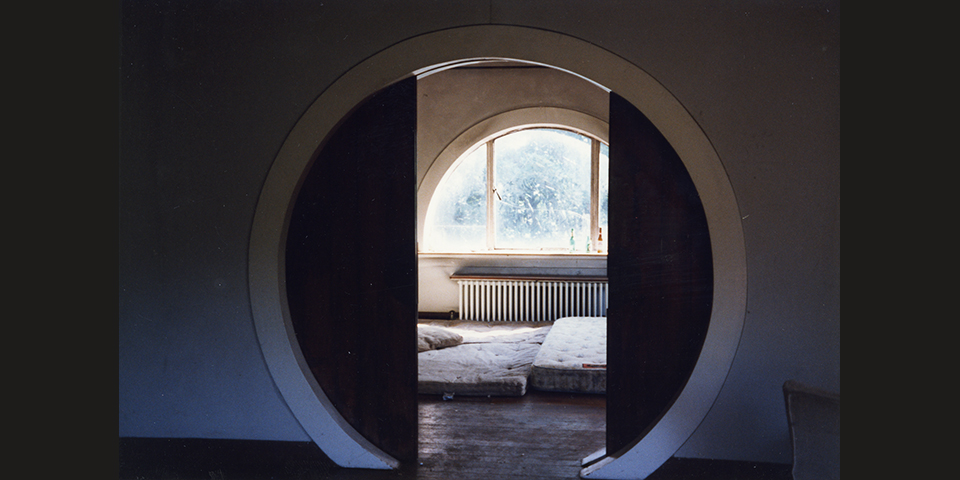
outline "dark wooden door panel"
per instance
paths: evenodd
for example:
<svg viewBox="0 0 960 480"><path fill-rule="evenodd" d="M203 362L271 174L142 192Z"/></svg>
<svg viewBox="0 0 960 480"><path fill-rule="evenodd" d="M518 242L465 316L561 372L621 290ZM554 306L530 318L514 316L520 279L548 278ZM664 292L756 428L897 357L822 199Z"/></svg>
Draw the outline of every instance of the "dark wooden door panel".
<svg viewBox="0 0 960 480"><path fill-rule="evenodd" d="M607 452L613 454L627 446L651 427L679 394L697 361L709 323L713 292L712 256L705 214L696 189L680 158L655 126L635 106L612 92L610 97L610 169L608 255L610 298L608 319Z"/></svg>
<svg viewBox="0 0 960 480"><path fill-rule="evenodd" d="M403 462L417 459L417 378L416 339L417 296L415 164L416 80L412 77L386 88L357 107L324 143L303 181L291 216L286 247L286 272L288 301L298 341L307 362L323 390L344 418L374 445Z"/></svg>

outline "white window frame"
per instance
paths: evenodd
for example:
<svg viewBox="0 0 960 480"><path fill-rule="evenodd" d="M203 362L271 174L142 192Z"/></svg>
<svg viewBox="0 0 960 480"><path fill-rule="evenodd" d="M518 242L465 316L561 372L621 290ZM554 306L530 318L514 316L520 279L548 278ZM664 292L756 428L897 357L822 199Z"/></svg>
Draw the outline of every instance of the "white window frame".
<svg viewBox="0 0 960 480"><path fill-rule="evenodd" d="M480 146L517 131L535 128L547 128L568 130L592 138L592 170L599 170L600 143L609 144L607 121L581 112L555 107L534 107L513 110L496 115L474 125L466 130L449 144L436 158L417 160L422 165L429 165L421 178L418 188L418 245L428 246L424 241L426 215L434 194L446 175L450 174L457 161L465 154ZM591 171L591 243L596 244L599 225L599 171ZM489 248L492 243L492 238L487 241L488 250L479 252L444 252L419 249L421 253L429 253L457 255L485 254L521 254L526 253L575 255L563 250L527 251L497 248ZM492 188L488 183L488 211L487 231L491 233L490 194ZM589 254L595 256L606 256L605 252ZM488 160L493 152L488 144ZM587 255L581 250L575 254ZM488 171L488 181L493 177ZM603 232L606 240L608 232Z"/></svg>
<svg viewBox="0 0 960 480"><path fill-rule="evenodd" d="M541 129L566 130L588 138L591 142L590 199L589 215L590 219L589 235L593 246L590 253L596 253L596 247L600 230L599 220L600 202L600 154L602 145L606 143L593 135L567 127L555 126L539 126L531 127L527 126L510 130L494 138L489 139L474 146L468 152L477 149L482 145L486 145L486 178L487 182L485 199L486 203L486 252L500 252L527 251L523 249L502 247L496 245L496 195L497 183L496 150L495 143L505 137L523 131ZM542 248L537 252L565 253L565 249L557 248ZM579 250L575 253L587 253ZM456 164L450 168L455 168Z"/></svg>

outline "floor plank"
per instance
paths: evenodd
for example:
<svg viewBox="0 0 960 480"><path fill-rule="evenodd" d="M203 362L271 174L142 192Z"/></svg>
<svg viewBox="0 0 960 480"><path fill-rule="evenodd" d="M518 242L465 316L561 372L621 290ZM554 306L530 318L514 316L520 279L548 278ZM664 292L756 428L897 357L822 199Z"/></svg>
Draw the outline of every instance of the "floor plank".
<svg viewBox="0 0 960 480"><path fill-rule="evenodd" d="M321 461L315 445L298 443L287 445L282 442L240 442L199 440L129 439L127 448L121 440L121 479L198 480L211 478L245 480L275 479L308 480L461 480L515 478L538 480L579 480L580 461L605 446L605 400L603 396L555 394L533 391L522 397L458 397L450 401L428 396L419 396L419 459L395 471L376 471L338 468L328 460ZM790 465L673 458L647 480L790 480ZM251 463L255 459L268 459Z"/></svg>
<svg viewBox="0 0 960 480"><path fill-rule="evenodd" d="M605 435L605 401L603 396L593 395L530 392L522 397L460 397L446 402L435 397L420 396L420 459L412 472L419 479L437 478L480 479L498 478L573 479L579 478L581 460L603 446Z"/></svg>

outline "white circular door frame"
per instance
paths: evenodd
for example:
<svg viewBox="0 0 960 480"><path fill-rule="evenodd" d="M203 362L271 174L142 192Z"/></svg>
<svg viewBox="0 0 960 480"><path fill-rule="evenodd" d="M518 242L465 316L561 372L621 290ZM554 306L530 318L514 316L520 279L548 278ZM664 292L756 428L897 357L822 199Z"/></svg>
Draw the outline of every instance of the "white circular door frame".
<svg viewBox="0 0 960 480"><path fill-rule="evenodd" d="M700 195L708 222L713 255L714 297L710 323L700 357L683 391L656 424L622 451L612 453L580 472L584 478L645 478L675 453L697 428L716 400L735 356L742 330L746 301L746 259L741 221L734 193L720 159L702 130L677 99L643 70L615 54L580 39L558 33L524 27L485 25L456 28L425 34L395 44L350 69L320 95L290 132L267 176L255 213L249 249L249 284L253 317L267 367L286 403L312 440L337 464L349 468L395 469L400 463L371 444L344 420L314 379L299 349L287 306L285 283L284 248L289 215L301 178L321 144L348 113L367 96L403 78L482 59L500 58L545 65L578 75L622 96L643 112L672 145L686 167Z"/></svg>

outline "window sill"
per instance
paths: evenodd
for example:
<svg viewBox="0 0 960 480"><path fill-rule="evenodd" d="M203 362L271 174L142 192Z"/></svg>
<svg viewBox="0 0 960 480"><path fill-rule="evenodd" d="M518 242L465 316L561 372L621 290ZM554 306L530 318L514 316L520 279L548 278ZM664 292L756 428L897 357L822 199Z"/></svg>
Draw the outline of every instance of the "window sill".
<svg viewBox="0 0 960 480"><path fill-rule="evenodd" d="M494 252L457 253L425 252L419 254L418 263L424 278L437 280L452 275L494 277L502 278L506 276L535 277L605 277L607 273L607 254L585 253L576 254L555 252L512 252L508 253Z"/></svg>
<svg viewBox="0 0 960 480"><path fill-rule="evenodd" d="M502 256L505 257L551 257L574 258L578 257L593 258L603 258L607 256L606 252L601 253L591 252L577 252L573 253L553 251L508 251L503 250L499 251L458 252L417 252L420 257L467 257L471 256L492 257Z"/></svg>

